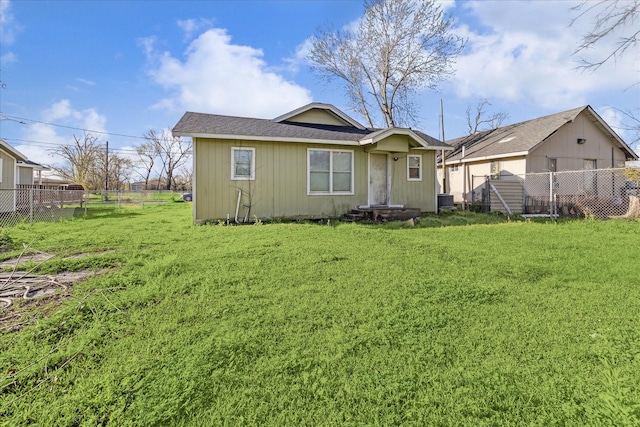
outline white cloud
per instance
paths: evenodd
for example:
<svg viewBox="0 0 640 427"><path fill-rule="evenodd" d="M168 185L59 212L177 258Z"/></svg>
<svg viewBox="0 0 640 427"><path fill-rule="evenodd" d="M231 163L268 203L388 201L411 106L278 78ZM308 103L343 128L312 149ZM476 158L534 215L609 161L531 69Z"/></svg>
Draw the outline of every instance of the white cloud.
<svg viewBox="0 0 640 427"><path fill-rule="evenodd" d="M7 45L11 45L15 40L15 33L21 29L19 25L14 22L13 15L11 11L11 4L9 0L0 0L0 43Z"/></svg>
<svg viewBox="0 0 640 427"><path fill-rule="evenodd" d="M177 24L184 32L184 41L192 40L194 36L197 32L202 30L206 28L209 29L212 25L211 21L204 19L189 19L185 20L179 20Z"/></svg>
<svg viewBox="0 0 640 427"><path fill-rule="evenodd" d="M93 108L82 110L74 110L70 102L67 98L55 103L49 108L42 113L43 121L48 122L58 122L63 121L70 126L85 129L89 132L105 132L106 117L100 114Z"/></svg>
<svg viewBox="0 0 640 427"><path fill-rule="evenodd" d="M7 65L11 63L17 62L17 58L15 54L12 52L7 52L7 53L0 56L0 63L4 65Z"/></svg>
<svg viewBox="0 0 640 427"><path fill-rule="evenodd" d="M95 109L75 110L68 99L64 99L53 104L41 113L42 122L34 122L23 131L23 139L30 142L15 147L31 160L35 162L49 165L62 163L63 159L53 153L57 147L67 144L73 143L73 136L82 138L85 133L81 129L97 132L105 132L106 117L98 113ZM48 123L55 123L58 127ZM100 133L95 135L100 137Z"/></svg>
<svg viewBox="0 0 640 427"><path fill-rule="evenodd" d="M152 37L140 41L152 66L149 72L155 81L171 91L173 95L160 101L156 106L172 110L185 110L268 118L272 118L312 101L310 91L291 82L271 70L263 59L263 51L247 46L233 45L230 37L224 29L211 29L203 33L192 42L186 51L184 61L174 57L168 52L158 52L154 46L155 41Z"/></svg>
<svg viewBox="0 0 640 427"><path fill-rule="evenodd" d="M455 77L449 83L458 95L464 98L477 97L529 103L548 109L560 110L586 104L594 93L610 90L623 90L637 82L638 66L633 55L627 55L614 62L607 63L595 73L576 71L579 58L573 54L585 30L585 25L570 25L572 14L570 8L574 2L539 2L466 2L462 8L478 21L473 27L463 25L457 28L463 36L468 37L468 44L464 54L458 58ZM616 38L612 36L611 40L605 40L586 53L591 61L600 57L611 49Z"/></svg>

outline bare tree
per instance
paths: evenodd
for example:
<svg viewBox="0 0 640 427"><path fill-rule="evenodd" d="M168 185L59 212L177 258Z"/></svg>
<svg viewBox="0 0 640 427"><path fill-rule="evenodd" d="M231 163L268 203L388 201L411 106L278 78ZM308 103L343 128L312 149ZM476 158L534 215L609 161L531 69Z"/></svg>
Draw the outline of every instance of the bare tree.
<svg viewBox="0 0 640 427"><path fill-rule="evenodd" d="M584 34L580 44L574 52L574 56L592 48L602 40L616 31L624 30L623 34L619 37L615 47L602 58L594 62L580 58L583 64L580 68L587 70L595 70L608 61L619 57L628 51L634 52L640 35L640 27L637 22L640 11L640 0L584 0L579 4L570 9L578 14L571 22L571 26L591 13L595 13L591 29Z"/></svg>
<svg viewBox="0 0 640 427"><path fill-rule="evenodd" d="M505 112L488 113L484 108L491 105L487 99L482 99L475 107L475 112L472 114L472 107L468 106L466 110L468 133L471 135L483 130L495 129L501 126L504 120L508 118L509 114Z"/></svg>
<svg viewBox="0 0 640 427"><path fill-rule="evenodd" d="M159 155L156 144L151 142L146 142L135 147L138 164L143 167L143 173L138 172L144 180L145 185L145 189L149 189L149 181L153 170Z"/></svg>
<svg viewBox="0 0 640 427"><path fill-rule="evenodd" d="M130 179L134 166L133 161L127 157L122 156L115 153L109 153L108 172L107 170L109 187L107 190L123 190ZM104 173L105 169L103 168L103 172L101 177L104 182L108 181L104 179Z"/></svg>
<svg viewBox="0 0 640 427"><path fill-rule="evenodd" d="M85 133L82 139L73 135L74 143L56 148L53 152L64 159L65 163L56 169L64 179L74 183L81 184L87 189L94 190L100 188L101 181L99 181L100 171L100 159L104 154L104 145L98 138L90 134Z"/></svg>
<svg viewBox="0 0 640 427"><path fill-rule="evenodd" d="M594 71L608 61L615 60L628 52L637 55L637 46L640 35L640 26L638 22L640 17L640 0L583 0L580 4L571 9L578 15L572 20L570 26L582 20L591 13L595 13L590 30L583 35L581 43L574 52L574 56L594 47L604 39L616 32L622 32L617 41L615 47L602 58L594 62L581 58L582 64L579 68ZM632 144L640 142L640 118L631 111L617 110L625 115L625 123L621 128L634 134ZM640 84L640 80L633 85Z"/></svg>
<svg viewBox="0 0 640 427"><path fill-rule="evenodd" d="M164 189L169 190L175 186L174 177L175 172L188 160L191 153L191 143L179 137L174 137L171 133L170 129L164 129L159 132L151 129L144 135L148 142L153 144L158 154L158 158L162 166L163 171L166 177Z"/></svg>
<svg viewBox="0 0 640 427"><path fill-rule="evenodd" d="M416 108L412 101L413 95L419 90L426 88L436 88L440 82L453 73L452 65L464 46L464 40L452 32L452 22L444 16L441 6L434 0L365 0L365 13L356 30L321 29L312 39L312 46L307 58L314 63L312 69L328 82L336 78L344 82L351 109L364 117L370 127L374 127L374 111L379 110L385 127L414 124Z"/></svg>

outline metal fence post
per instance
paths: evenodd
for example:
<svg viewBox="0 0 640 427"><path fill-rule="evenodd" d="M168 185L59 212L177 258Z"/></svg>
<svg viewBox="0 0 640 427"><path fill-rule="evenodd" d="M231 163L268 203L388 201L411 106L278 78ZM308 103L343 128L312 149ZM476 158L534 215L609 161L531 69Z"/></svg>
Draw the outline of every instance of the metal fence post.
<svg viewBox="0 0 640 427"><path fill-rule="evenodd" d="M34 189L30 187L29 192L30 209L29 214L29 222L32 223L33 223L33 219L34 201L34 195L35 197Z"/></svg>

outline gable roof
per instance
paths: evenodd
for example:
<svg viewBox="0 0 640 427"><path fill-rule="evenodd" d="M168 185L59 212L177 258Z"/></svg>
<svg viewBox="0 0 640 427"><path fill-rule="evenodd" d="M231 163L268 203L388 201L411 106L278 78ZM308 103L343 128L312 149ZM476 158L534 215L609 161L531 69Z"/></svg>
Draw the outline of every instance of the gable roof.
<svg viewBox="0 0 640 427"><path fill-rule="evenodd" d="M271 120L200 113L186 112L175 126L172 131L175 136L184 136L204 138L239 139L258 141L273 141L347 145L358 146L379 142L381 134L385 137L395 134L402 134L411 137L420 147L428 149L450 149L451 147L421 132L403 128L375 129L369 129L364 127L333 106L326 104L313 103ZM319 108L334 114L347 124L343 126L330 124L314 123L305 123L287 120L315 108Z"/></svg>
<svg viewBox="0 0 640 427"><path fill-rule="evenodd" d="M0 139L0 147L10 155L18 161L26 162L28 160L26 156L4 141L4 140Z"/></svg>
<svg viewBox="0 0 640 427"><path fill-rule="evenodd" d="M464 153L464 160L479 160L528 155L541 145L564 125L573 121L579 115L583 113L610 139L613 145L621 149L628 159L639 159L634 152L608 125L589 105L502 127L447 141L454 149L445 155L447 162L454 163L461 161Z"/></svg>
<svg viewBox="0 0 640 427"><path fill-rule="evenodd" d="M274 122L294 121L293 119L303 113L313 110L321 110L333 116L348 126L352 126L361 130L365 130L364 126L331 104L317 103L311 103L273 119Z"/></svg>

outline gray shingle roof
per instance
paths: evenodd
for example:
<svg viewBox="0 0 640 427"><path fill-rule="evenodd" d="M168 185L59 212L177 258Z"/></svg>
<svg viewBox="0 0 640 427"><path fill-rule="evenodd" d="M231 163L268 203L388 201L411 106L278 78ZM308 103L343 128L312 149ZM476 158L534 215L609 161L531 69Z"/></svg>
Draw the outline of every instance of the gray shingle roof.
<svg viewBox="0 0 640 427"><path fill-rule="evenodd" d="M243 137L265 139L306 140L354 143L380 130L378 129L359 129L355 127L285 121L279 122L273 120L230 116L190 112L186 112L173 129L173 134L178 136ZM414 131L432 146L449 146L421 132Z"/></svg>
<svg viewBox="0 0 640 427"><path fill-rule="evenodd" d="M317 124L309 124L293 122L275 122L271 120L199 113L187 112L180 120L173 129L173 134L186 136L197 135L213 135L220 136L225 135L276 138L316 139L338 141L356 141L370 133L370 130L361 130L348 126L337 126Z"/></svg>
<svg viewBox="0 0 640 427"><path fill-rule="evenodd" d="M589 114L591 119L606 132L611 134L611 138L617 140L622 150L628 153L629 157L636 157L635 153L611 130L590 106L583 106L574 109L490 130L479 132L475 134L447 141L447 143L455 149L447 153L446 160L454 162L462 159L462 147L465 147L465 160L470 160L488 157L504 157L517 153L528 153L535 149L560 128L567 123L572 121L584 111Z"/></svg>

